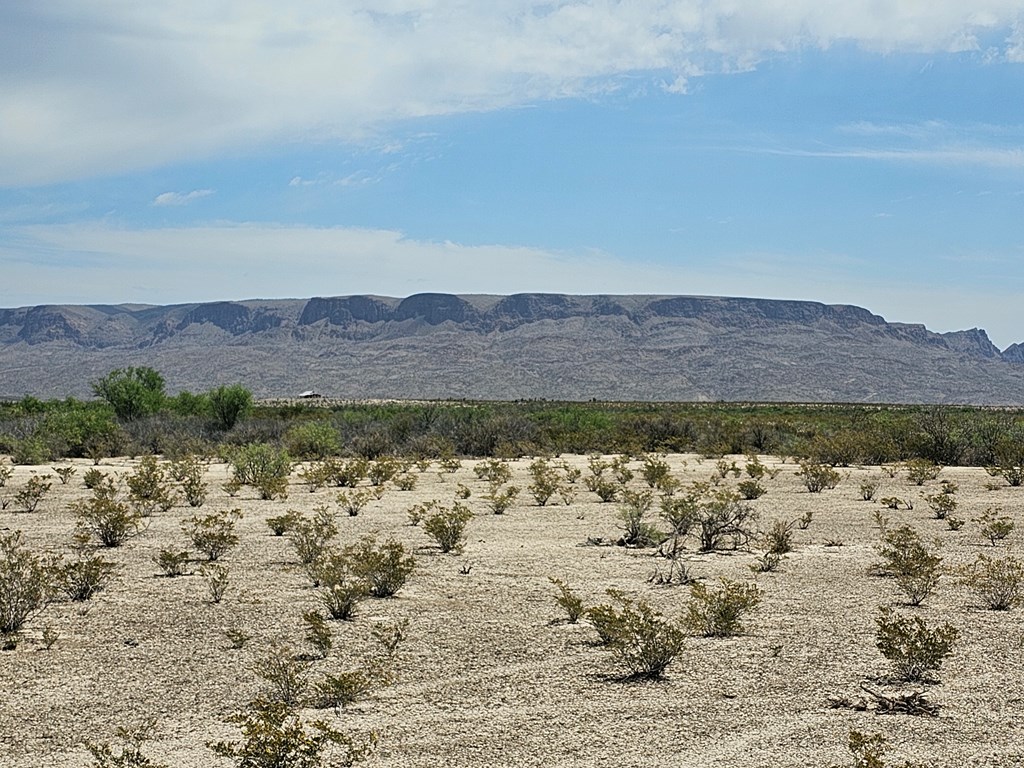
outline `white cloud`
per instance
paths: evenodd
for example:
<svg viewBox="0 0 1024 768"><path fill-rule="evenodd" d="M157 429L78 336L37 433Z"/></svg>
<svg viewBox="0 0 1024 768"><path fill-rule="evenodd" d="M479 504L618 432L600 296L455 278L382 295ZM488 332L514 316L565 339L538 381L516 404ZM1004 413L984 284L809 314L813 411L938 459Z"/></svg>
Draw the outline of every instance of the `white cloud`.
<svg viewBox="0 0 1024 768"><path fill-rule="evenodd" d="M875 52L955 52L979 48L979 35L1014 28L1005 42L1004 59L1024 59L1019 22L1024 16L1022 0L847 0L843 2L820 0L557 0L548 3L535 0L379 0L338 4L335 0L247 0L105 3L53 0L46 3L0 4L0 185L33 184L135 169L278 140L365 140L390 121L607 92L627 77L648 72L652 82L681 93L700 73L741 71L754 66L765 56L850 42Z"/></svg>
<svg viewBox="0 0 1024 768"><path fill-rule="evenodd" d="M181 193L170 191L159 194L153 201L153 205L158 207L169 206L184 206L198 199L212 195L214 191L210 189L200 189L185 193Z"/></svg>

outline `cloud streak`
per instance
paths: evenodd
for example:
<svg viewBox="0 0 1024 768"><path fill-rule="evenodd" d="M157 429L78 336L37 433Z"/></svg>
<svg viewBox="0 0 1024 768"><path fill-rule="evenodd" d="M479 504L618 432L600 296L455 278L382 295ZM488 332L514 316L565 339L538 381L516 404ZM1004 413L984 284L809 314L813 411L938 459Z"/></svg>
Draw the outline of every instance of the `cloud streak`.
<svg viewBox="0 0 1024 768"><path fill-rule="evenodd" d="M170 191L159 194L153 201L152 205L157 207L178 206L184 206L189 204L194 201L214 194L214 190L208 189L199 189L186 193L182 193Z"/></svg>
<svg viewBox="0 0 1024 768"><path fill-rule="evenodd" d="M39 184L127 171L207 156L228 147L239 150L277 141L365 141L396 121L606 93L639 75L679 93L704 73L746 71L768 56L852 42L867 51L945 53L981 50L981 41L1002 29L1004 42L996 57L1016 61L1024 59L1020 0L935 0L927 4L916 0L824 2L817 0L644 0L634 2L498 0L477 4L456 0L380 0L340 4L327 0L228 0L212 4L189 0L172 3L141 0L128 5L57 0L43 4L7 3L0 11L0 186Z"/></svg>

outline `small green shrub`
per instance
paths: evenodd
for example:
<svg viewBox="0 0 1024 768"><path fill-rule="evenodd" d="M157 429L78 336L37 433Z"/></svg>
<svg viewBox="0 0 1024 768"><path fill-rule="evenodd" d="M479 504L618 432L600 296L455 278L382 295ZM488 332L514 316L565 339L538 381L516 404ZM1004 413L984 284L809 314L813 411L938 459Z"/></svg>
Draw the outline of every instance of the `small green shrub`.
<svg viewBox="0 0 1024 768"><path fill-rule="evenodd" d="M108 743L100 743L86 742L86 747L94 761L91 768L167 768L166 765L153 762L143 751L143 745L151 738L156 722L153 718L133 728L118 727L117 736L121 743L117 748Z"/></svg>
<svg viewBox="0 0 1024 768"><path fill-rule="evenodd" d="M343 552L327 551L315 562L312 568L314 582L323 588L318 596L331 618L337 620L353 620L359 602L368 595L368 583L353 572L351 560Z"/></svg>
<svg viewBox="0 0 1024 768"><path fill-rule="evenodd" d="M363 580L370 595L379 598L391 597L402 588L415 568L415 559L408 554L403 544L393 539L378 543L373 536L363 537L359 543L350 545L344 549L342 554L347 561L352 574L357 578Z"/></svg>
<svg viewBox="0 0 1024 768"><path fill-rule="evenodd" d="M239 538L234 531L235 523L243 517L240 508L201 516L194 516L182 522L182 529L190 539L197 550L205 555L209 561L216 561L225 554L238 543Z"/></svg>
<svg viewBox="0 0 1024 768"><path fill-rule="evenodd" d="M14 500L17 509L23 512L30 513L35 511L42 500L52 488L52 484L49 480L50 475L32 475L26 482L24 486L15 493Z"/></svg>
<svg viewBox="0 0 1024 768"><path fill-rule="evenodd" d="M1024 604L1024 563L1013 557L995 559L979 554L974 563L964 567L961 571L963 581L987 608L993 610L1007 610Z"/></svg>
<svg viewBox="0 0 1024 768"><path fill-rule="evenodd" d="M830 465L812 461L800 461L800 469L796 474L801 477L805 486L810 493L819 493L826 489L834 489L842 479L841 474Z"/></svg>
<svg viewBox="0 0 1024 768"><path fill-rule="evenodd" d="M397 458L389 456L383 456L374 461L370 464L367 472L367 476L372 486L381 486L395 477L399 474L405 471L406 465Z"/></svg>
<svg viewBox="0 0 1024 768"><path fill-rule="evenodd" d="M952 495L947 493L928 494L924 497L936 519L945 519L957 509L958 505L957 499Z"/></svg>
<svg viewBox="0 0 1024 768"><path fill-rule="evenodd" d="M153 561L167 577L177 577L186 574L189 559L189 551L178 551L167 549L163 549L158 554L153 557Z"/></svg>
<svg viewBox="0 0 1024 768"><path fill-rule="evenodd" d="M737 483L737 489L744 500L756 500L766 493L767 489L756 480L745 480Z"/></svg>
<svg viewBox="0 0 1024 768"><path fill-rule="evenodd" d="M302 617L306 631L305 638L319 658L323 659L327 657L333 645L333 632L320 611L305 611Z"/></svg>
<svg viewBox="0 0 1024 768"><path fill-rule="evenodd" d="M288 482L292 466L291 458L286 451L265 443L250 443L239 448L230 459L234 474L234 479L240 484L253 486L260 494L261 498L267 500L287 496Z"/></svg>
<svg viewBox="0 0 1024 768"><path fill-rule="evenodd" d="M888 768L884 756L887 751L887 740L881 734L867 735L852 729L849 733L848 747L854 758L853 768ZM918 766L906 761L897 766L891 768L924 768L924 766Z"/></svg>
<svg viewBox="0 0 1024 768"><path fill-rule="evenodd" d="M95 468L89 468L83 475L83 482L86 488L90 490L94 490L108 479L108 475L102 471Z"/></svg>
<svg viewBox="0 0 1024 768"><path fill-rule="evenodd" d="M70 482L71 477L75 475L77 471L75 467L71 466L52 467L54 473L59 477L61 485L66 485Z"/></svg>
<svg viewBox="0 0 1024 768"><path fill-rule="evenodd" d="M905 525L884 534L879 551L885 562L882 566L883 573L892 576L900 589L905 592L911 605L918 605L929 596L937 585L942 573L941 567L942 559L926 546L912 527Z"/></svg>
<svg viewBox="0 0 1024 768"><path fill-rule="evenodd" d="M862 501L873 501L877 492L881 485L880 479L873 477L861 481L859 485L859 490Z"/></svg>
<svg viewBox="0 0 1024 768"><path fill-rule="evenodd" d="M154 456L144 456L134 472L127 476L126 481L129 490L128 498L131 503L138 511L142 517L148 517L157 512L166 512L176 504L176 494L166 484L167 477Z"/></svg>
<svg viewBox="0 0 1024 768"><path fill-rule="evenodd" d="M362 509L373 499L373 494L366 490L358 490L354 489L352 490L339 492L336 497L337 503L341 506L342 510L350 516L357 516Z"/></svg>
<svg viewBox="0 0 1024 768"><path fill-rule="evenodd" d="M579 595L572 591L567 583L559 579L553 577L549 577L549 581L557 588L558 592L555 599L558 605L565 611L568 623L575 624L584 615L586 610L582 599Z"/></svg>
<svg viewBox="0 0 1024 768"><path fill-rule="evenodd" d="M423 529L438 545L443 553L460 553L464 545L465 530L473 515L469 508L455 501L450 508L439 504L423 522Z"/></svg>
<svg viewBox="0 0 1024 768"><path fill-rule="evenodd" d="M691 597L686 607L685 624L696 634L707 637L730 637L743 633L743 627L741 621L743 615L754 609L761 601L761 592L756 584L736 582L723 578L719 589L710 589L702 583L696 582L691 585Z"/></svg>
<svg viewBox="0 0 1024 768"><path fill-rule="evenodd" d="M228 568L218 563L213 562L209 562L201 566L200 570L206 582L211 601L215 604L219 604L222 600L229 584L229 578L230 574Z"/></svg>
<svg viewBox="0 0 1024 768"><path fill-rule="evenodd" d="M57 588L73 601L87 601L106 587L116 570L116 564L105 560L99 555L88 555L81 550L73 561L62 564L55 569L54 577Z"/></svg>
<svg viewBox="0 0 1024 768"><path fill-rule="evenodd" d="M1002 510L998 508L989 508L979 517L974 520L981 525L981 534L988 539L991 545L995 546L997 542L1005 539L1014 531L1015 523L1011 517L999 514Z"/></svg>
<svg viewBox="0 0 1024 768"><path fill-rule="evenodd" d="M308 566L315 564L328 547L330 543L338 534L338 529L327 507L322 506L315 509L313 517L309 518L296 512L288 512L291 517L291 522L288 534L301 564Z"/></svg>
<svg viewBox="0 0 1024 768"><path fill-rule="evenodd" d="M718 490L699 501L696 508L698 532L700 541L699 550L705 552L726 549L736 549L747 546L754 533L752 526L756 520L757 515L750 507L742 503L735 493L725 490Z"/></svg>
<svg viewBox="0 0 1024 768"><path fill-rule="evenodd" d="M644 519L653 505L653 492L648 489L637 491L623 487L622 498L618 516L622 524L624 532L620 540L623 545L640 548L658 546L667 536Z"/></svg>
<svg viewBox="0 0 1024 768"><path fill-rule="evenodd" d="M0 531L0 635L9 636L19 631L27 621L46 606L53 594L53 566L29 550L20 531L9 533Z"/></svg>
<svg viewBox="0 0 1024 768"><path fill-rule="evenodd" d="M302 460L318 460L337 455L341 449L338 431L329 423L321 421L308 421L293 425L284 436L284 444L290 455Z"/></svg>
<svg viewBox="0 0 1024 768"><path fill-rule="evenodd" d="M613 590L608 593L618 605L599 605L587 612L588 617L598 630L604 644L628 672L628 677L634 679L660 679L666 669L682 649L685 639L685 633L678 623L668 620L644 601L633 601Z"/></svg>
<svg viewBox="0 0 1024 768"><path fill-rule="evenodd" d="M885 658L891 663L896 679L908 682L928 681L930 673L937 671L947 656L951 653L959 634L958 630L947 623L932 630L920 616L904 618L890 608L882 608L877 619L876 645Z"/></svg>
<svg viewBox="0 0 1024 768"><path fill-rule="evenodd" d="M327 764L335 768L354 765L369 756L376 741L373 735L364 743L358 743L349 736L319 720L308 723L288 705L278 702L257 702L247 710L232 715L228 721L239 726L242 732L242 740L234 742L222 741L206 744L216 755L233 760L236 768L321 768Z"/></svg>
<svg viewBox="0 0 1024 768"><path fill-rule="evenodd" d="M495 459L489 459L479 462L474 466L473 470L477 478L490 484L496 484L501 485L510 481L512 476L511 470L506 462Z"/></svg>
<svg viewBox="0 0 1024 768"><path fill-rule="evenodd" d="M106 547L117 547L140 532L142 519L140 512L121 500L118 490L112 481L108 479L93 489L93 495L88 499L73 503L71 507L77 518L79 530L93 535Z"/></svg>
<svg viewBox="0 0 1024 768"><path fill-rule="evenodd" d="M415 489L417 482L417 476L408 472L404 472L394 476L391 481L399 491L409 492Z"/></svg>
<svg viewBox="0 0 1024 768"><path fill-rule="evenodd" d="M558 473L547 460L540 458L531 463L529 470L532 480L528 488L539 506L545 506L550 499L558 493L561 485L561 481Z"/></svg>
<svg viewBox="0 0 1024 768"><path fill-rule="evenodd" d="M0 465L0 488L5 487L8 481L13 477L14 471L12 467L8 466Z"/></svg>
<svg viewBox="0 0 1024 768"><path fill-rule="evenodd" d="M303 703L307 693L310 667L298 657L289 645L274 642L254 663L253 670L265 683L262 700L290 708L298 707Z"/></svg>
<svg viewBox="0 0 1024 768"><path fill-rule="evenodd" d="M666 479L670 476L670 467L663 457L649 454L642 457L641 475L649 488L661 488Z"/></svg>
<svg viewBox="0 0 1024 768"><path fill-rule="evenodd" d="M201 460L193 454L187 454L172 463L170 470L171 477L181 484L181 491L187 502L192 507L201 507L205 501L207 494L208 486L203 480L205 469Z"/></svg>
<svg viewBox="0 0 1024 768"><path fill-rule="evenodd" d="M763 540L765 549L768 553L781 556L792 551L793 547L792 539L793 535L794 522L787 522L779 520L774 520L768 531L763 534Z"/></svg>
<svg viewBox="0 0 1024 768"><path fill-rule="evenodd" d="M919 458L915 458L904 462L903 467L906 472L908 481L912 484L918 486L922 486L927 482L936 479L939 475L943 467L927 459Z"/></svg>

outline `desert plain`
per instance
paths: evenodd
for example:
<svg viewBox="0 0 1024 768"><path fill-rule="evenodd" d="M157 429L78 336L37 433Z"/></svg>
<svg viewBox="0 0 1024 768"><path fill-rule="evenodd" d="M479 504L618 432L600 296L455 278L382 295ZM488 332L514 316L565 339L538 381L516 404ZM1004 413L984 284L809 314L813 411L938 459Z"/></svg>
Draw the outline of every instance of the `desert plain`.
<svg viewBox="0 0 1024 768"><path fill-rule="evenodd" d="M689 637L661 680L628 680L586 619L569 624L549 577L561 578L590 605L609 602L608 588L645 600L669 618L680 617L691 595L688 585L659 585L649 579L668 565L655 549L614 546L622 531L618 503L603 503L578 480L576 498L567 506L557 496L539 507L528 491L530 458L511 460L512 482L523 490L504 514L493 514L481 499L486 487L467 458L453 474L426 466L409 492L387 484L384 494L351 517L337 503L338 488L309 489L293 471L287 499L261 500L248 486L232 497L223 488L231 467L215 460L205 468L209 497L198 511L183 503L147 519L143 533L99 553L118 566L108 586L88 602L53 601L26 624L16 649L0 653L0 767L9 768L83 768L94 765L85 742L118 744L115 731L154 718L156 726L143 751L155 762L176 768L231 766L207 747L208 742L237 739L240 731L225 719L259 694L264 684L253 667L275 642L305 649L302 614L321 603L287 536L274 536L265 521L292 509L309 515L320 504L332 510L342 546L368 534L401 542L417 560L414 572L394 598L362 600L353 621L331 621L335 645L325 659L310 662L312 677L358 667L371 648L375 625L408 619L392 682L343 710L301 710L359 738L376 732L378 745L364 765L408 768L518 766L571 767L774 768L853 765L847 742L850 729L886 736L893 766L905 760L936 767L1024 766L1024 608L996 612L983 607L956 571L980 555L1024 557L1024 487L1011 487L979 468L949 468L920 488L877 467L843 467L837 487L809 494L791 461L762 455L764 466L779 471L752 505L759 529L811 515L810 525L793 530L794 548L771 573L753 571L760 549L700 553L691 537L682 559L693 577L714 588L722 577L756 583L763 597L736 638ZM34 475L51 474L52 488L34 512L0 510L0 533L20 530L35 553L71 556L76 521L71 504L89 495L81 480L91 461L43 466L17 466L1 493L11 495ZM933 684L898 685L885 681L890 666L874 644L880 606L957 627L960 637ZM193 515L239 508L238 544L219 561L230 571L227 592L214 604L196 559L183 577L167 578L152 559L164 548L190 548L181 522ZM891 579L871 574L880 537L876 511L888 516L890 528L909 523L942 555L945 574L922 606L911 607ZM408 516L409 507L431 499L450 505L460 482L472 491L465 503L474 511L461 554L445 554ZM918 689L940 709L937 717L877 714L861 683L889 695ZM936 492L942 479L956 482L960 531L935 518L922 496ZM693 455L669 455L670 471L683 483L710 478L717 461ZM1018 529L994 545L982 536L977 518L991 507L1012 518ZM877 497L899 496L915 508L892 510L861 497L858 484L870 477L881 482ZM134 470L135 459L105 459L97 468L120 477ZM563 456L559 459L587 474L587 456ZM76 467L66 486L54 475L53 466ZM249 636L239 649L224 634L233 630ZM649 521L661 527L656 502ZM637 471L632 487L647 487ZM743 468L745 457L725 457Z"/></svg>

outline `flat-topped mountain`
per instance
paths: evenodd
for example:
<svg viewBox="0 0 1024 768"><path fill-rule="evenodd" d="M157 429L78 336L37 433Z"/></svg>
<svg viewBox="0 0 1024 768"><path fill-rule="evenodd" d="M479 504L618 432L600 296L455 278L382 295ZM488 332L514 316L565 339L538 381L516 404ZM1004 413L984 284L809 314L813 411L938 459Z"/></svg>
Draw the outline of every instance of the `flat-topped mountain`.
<svg viewBox="0 0 1024 768"><path fill-rule="evenodd" d="M222 383L244 382L258 396L288 396L310 388L328 396L348 398L686 400L714 400L960 403L1024 405L1024 344L999 351L980 328L939 334L920 325L892 323L858 306L747 298L682 296L519 294L510 296L427 294L406 297L350 296L172 305L50 305L0 310L0 396L88 396L90 382L114 368L146 364L163 372L170 390L204 390Z"/></svg>

